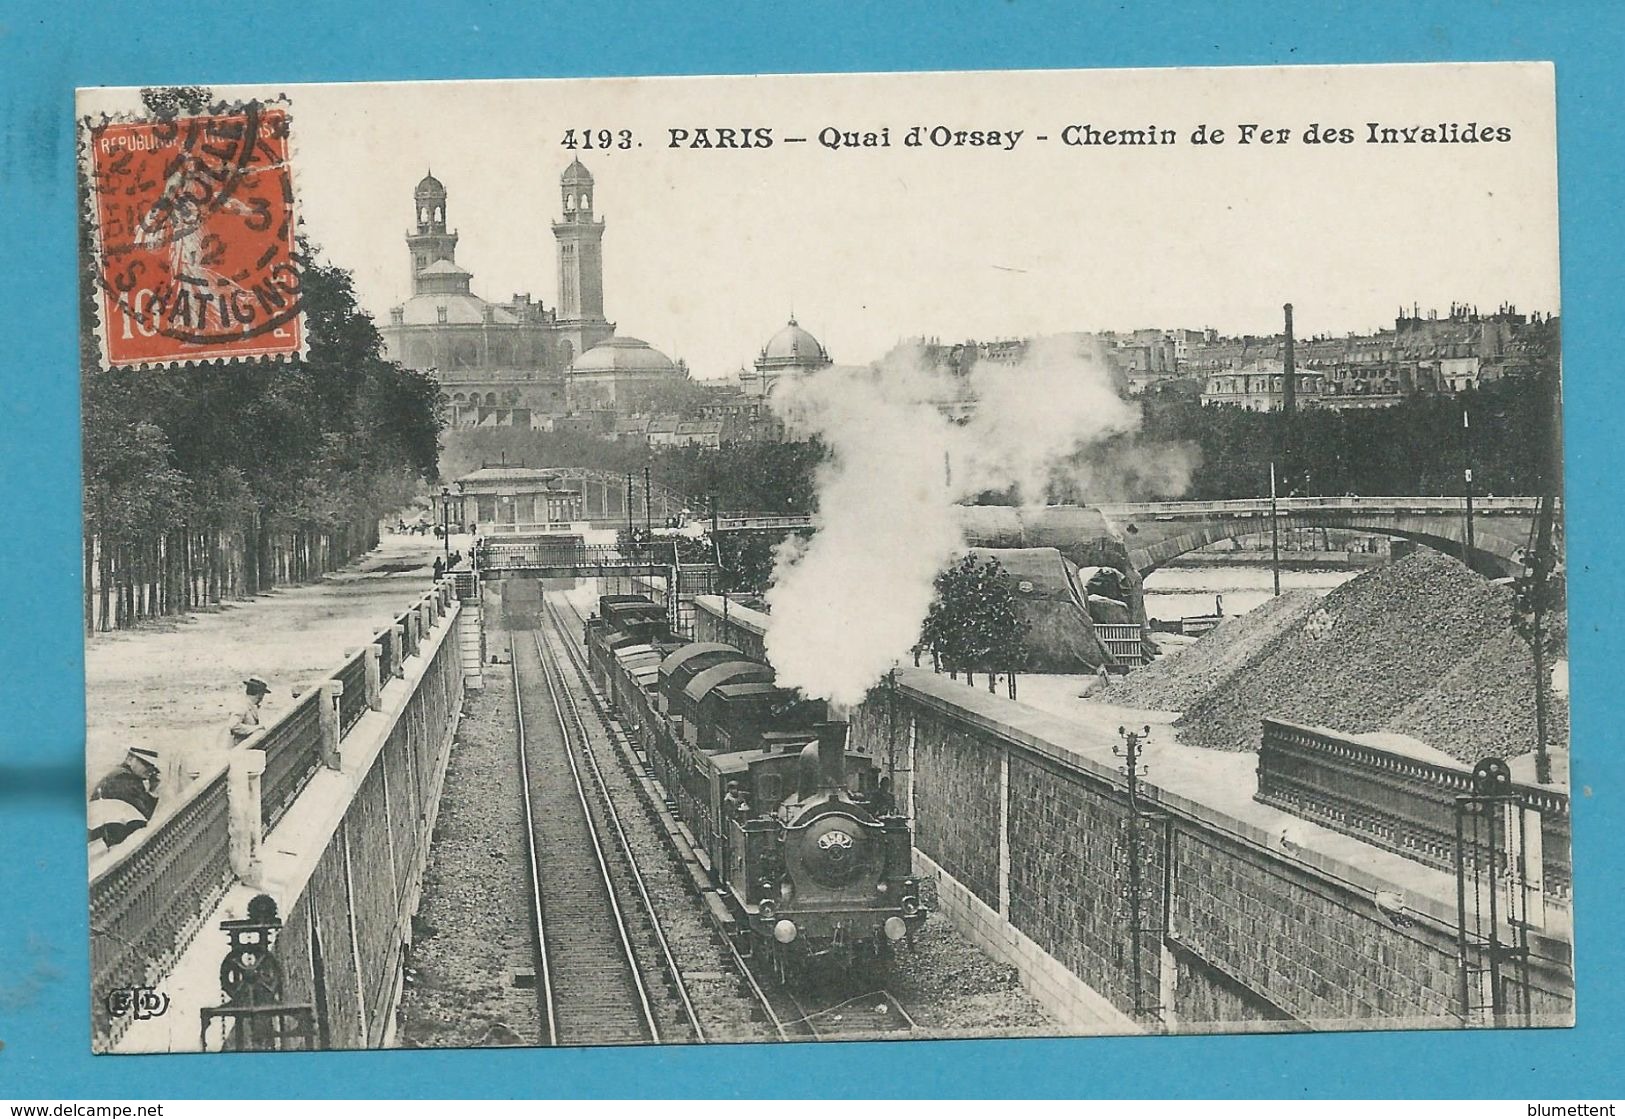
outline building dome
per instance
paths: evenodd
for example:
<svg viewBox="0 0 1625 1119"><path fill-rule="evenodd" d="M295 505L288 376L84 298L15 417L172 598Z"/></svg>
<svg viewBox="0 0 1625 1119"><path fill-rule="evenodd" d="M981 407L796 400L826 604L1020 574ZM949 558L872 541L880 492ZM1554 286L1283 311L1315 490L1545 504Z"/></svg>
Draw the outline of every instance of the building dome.
<svg viewBox="0 0 1625 1119"><path fill-rule="evenodd" d="M593 177L581 162L576 157L561 175L561 183L567 185L593 185Z"/></svg>
<svg viewBox="0 0 1625 1119"><path fill-rule="evenodd" d="M830 365L829 354L812 334L799 326L793 317L789 322L770 339L762 351L757 364L758 368L783 368L802 367L809 368Z"/></svg>
<svg viewBox="0 0 1625 1119"><path fill-rule="evenodd" d="M439 180L429 173L418 183L414 191L414 197L421 199L432 198L445 199L447 191Z"/></svg>
<svg viewBox="0 0 1625 1119"><path fill-rule="evenodd" d="M583 353L572 363L570 370L573 375L613 373L652 374L676 373L676 365L668 356L638 338L617 335L606 339Z"/></svg>

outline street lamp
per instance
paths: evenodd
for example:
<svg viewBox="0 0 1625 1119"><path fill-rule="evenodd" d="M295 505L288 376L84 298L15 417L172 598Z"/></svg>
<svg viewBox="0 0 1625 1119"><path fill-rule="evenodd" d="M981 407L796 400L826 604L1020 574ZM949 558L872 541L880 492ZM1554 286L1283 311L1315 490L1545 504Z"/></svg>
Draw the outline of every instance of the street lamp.
<svg viewBox="0 0 1625 1119"><path fill-rule="evenodd" d="M1469 412L1467 407L1464 403L1461 409L1462 429L1463 469L1465 504L1465 528L1463 552L1463 562L1470 566L1472 562L1472 553L1474 549L1474 510L1473 503L1474 495L1471 440Z"/></svg>
<svg viewBox="0 0 1625 1119"><path fill-rule="evenodd" d="M441 490L442 512L442 532L445 566L445 570L450 571L449 522L449 515L450 491L449 487L443 485Z"/></svg>

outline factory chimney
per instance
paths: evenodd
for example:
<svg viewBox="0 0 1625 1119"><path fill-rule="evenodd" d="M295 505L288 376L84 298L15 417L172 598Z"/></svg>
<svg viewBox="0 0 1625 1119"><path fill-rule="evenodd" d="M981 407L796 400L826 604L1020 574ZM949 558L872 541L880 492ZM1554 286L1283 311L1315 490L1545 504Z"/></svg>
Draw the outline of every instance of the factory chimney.
<svg viewBox="0 0 1625 1119"><path fill-rule="evenodd" d="M1295 412L1296 402L1296 387L1292 306L1289 302L1284 305L1285 331L1283 353L1283 383L1282 408L1285 413Z"/></svg>

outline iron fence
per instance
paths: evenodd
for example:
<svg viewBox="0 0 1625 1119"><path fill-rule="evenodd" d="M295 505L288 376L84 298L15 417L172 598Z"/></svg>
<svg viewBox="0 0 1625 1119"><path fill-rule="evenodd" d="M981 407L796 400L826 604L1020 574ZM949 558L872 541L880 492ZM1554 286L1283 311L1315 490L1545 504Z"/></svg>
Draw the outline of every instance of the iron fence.
<svg viewBox="0 0 1625 1119"><path fill-rule="evenodd" d="M303 694L293 708L266 729L258 743L267 757L261 784L261 810L264 827L268 830L276 824L321 764L321 741L319 703L324 702L320 684Z"/></svg>
<svg viewBox="0 0 1625 1119"><path fill-rule="evenodd" d="M169 971L232 883L226 760L221 761L189 786L173 808L162 806L150 825L93 864L89 889L93 1039L98 1052L115 1045L129 1019L109 1012L107 997L117 989L149 985ZM265 751L266 767L261 782L261 815L267 831L283 817L321 763L320 681L261 733L255 744ZM453 705L445 665L457 665L455 632L443 643L437 667L423 682L427 693L413 696L402 722L421 721L429 711L442 726ZM345 683L339 710L341 734L351 729L368 707L365 649L329 677ZM442 582L395 620L406 628L405 656L420 651L408 620L424 601L449 606L453 592L450 582ZM381 682L387 683L400 666L382 633Z"/></svg>
<svg viewBox="0 0 1625 1119"><path fill-rule="evenodd" d="M115 1043L129 1019L109 1013L107 1001L114 989L148 985L167 971L230 884L227 781L225 761L193 783L180 802L119 848L116 857L94 871L89 887L93 1034L99 1050Z"/></svg>

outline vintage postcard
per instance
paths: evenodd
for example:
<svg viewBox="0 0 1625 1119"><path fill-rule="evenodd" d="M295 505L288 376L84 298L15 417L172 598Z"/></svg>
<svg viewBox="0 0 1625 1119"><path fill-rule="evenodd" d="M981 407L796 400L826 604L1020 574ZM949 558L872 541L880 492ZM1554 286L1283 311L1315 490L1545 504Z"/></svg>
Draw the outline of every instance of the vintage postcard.
<svg viewBox="0 0 1625 1119"><path fill-rule="evenodd" d="M1554 74L1532 63L85 89L78 94L92 1036L96 1052L703 1043L1572 1025L1574 1002Z"/></svg>

